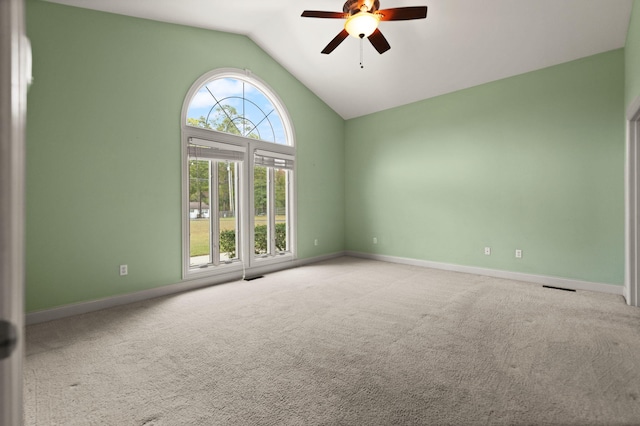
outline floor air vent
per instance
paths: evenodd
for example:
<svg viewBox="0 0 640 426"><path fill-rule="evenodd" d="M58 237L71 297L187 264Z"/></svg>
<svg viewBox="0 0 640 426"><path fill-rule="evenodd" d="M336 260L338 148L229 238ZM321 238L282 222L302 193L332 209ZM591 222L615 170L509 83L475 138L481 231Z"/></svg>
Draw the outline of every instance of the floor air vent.
<svg viewBox="0 0 640 426"><path fill-rule="evenodd" d="M263 277L263 275L257 275L259 276L247 277L243 280L247 281L250 281L258 279Z"/></svg>
<svg viewBox="0 0 640 426"><path fill-rule="evenodd" d="M575 289L571 289L559 287L544 285L543 284L543 288L547 288L552 289L566 291L572 292L576 292L576 290Z"/></svg>

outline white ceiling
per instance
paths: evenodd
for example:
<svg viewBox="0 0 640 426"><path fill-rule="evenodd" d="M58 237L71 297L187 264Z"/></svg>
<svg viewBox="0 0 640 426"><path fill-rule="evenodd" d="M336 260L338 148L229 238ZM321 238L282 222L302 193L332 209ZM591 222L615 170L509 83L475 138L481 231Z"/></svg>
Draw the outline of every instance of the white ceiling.
<svg viewBox="0 0 640 426"><path fill-rule="evenodd" d="M319 53L329 41L342 30L343 20L304 18L300 17L303 10L342 11L343 0L134 0L48 0L58 3L144 18L247 35L257 44L345 119L359 116L618 48L624 47L633 0L381 0L380 9L428 5L428 19L396 22L382 22L379 27L392 49L380 56L365 39L364 52L364 69L360 68L360 40L349 37L330 56Z"/></svg>

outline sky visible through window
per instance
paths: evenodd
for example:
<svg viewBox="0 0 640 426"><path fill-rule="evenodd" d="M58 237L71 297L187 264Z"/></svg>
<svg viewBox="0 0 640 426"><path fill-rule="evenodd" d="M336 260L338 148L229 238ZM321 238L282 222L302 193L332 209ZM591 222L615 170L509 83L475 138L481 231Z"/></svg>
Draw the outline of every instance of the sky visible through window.
<svg viewBox="0 0 640 426"><path fill-rule="evenodd" d="M287 144L283 123L273 104L259 89L244 81L232 78L220 78L209 82L202 86L191 100L187 114L187 124L192 126L203 127L279 144Z"/></svg>

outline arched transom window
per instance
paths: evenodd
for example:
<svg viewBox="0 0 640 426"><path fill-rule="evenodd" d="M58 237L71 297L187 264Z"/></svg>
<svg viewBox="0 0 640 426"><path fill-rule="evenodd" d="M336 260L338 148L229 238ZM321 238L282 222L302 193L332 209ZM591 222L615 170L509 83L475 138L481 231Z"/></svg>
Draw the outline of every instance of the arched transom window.
<svg viewBox="0 0 640 426"><path fill-rule="evenodd" d="M253 83L246 81L246 76L237 76L216 77L201 86L193 97L189 105L186 124L190 126L204 128L264 141L284 145L290 145L282 118L276 103L269 98L264 92Z"/></svg>

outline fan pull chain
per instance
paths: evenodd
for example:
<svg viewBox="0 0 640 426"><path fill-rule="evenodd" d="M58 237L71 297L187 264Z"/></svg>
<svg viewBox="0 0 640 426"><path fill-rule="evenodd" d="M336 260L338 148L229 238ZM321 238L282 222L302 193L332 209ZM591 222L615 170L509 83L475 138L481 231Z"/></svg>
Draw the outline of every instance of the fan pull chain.
<svg viewBox="0 0 640 426"><path fill-rule="evenodd" d="M360 66L362 70L364 68L363 61L363 47L364 41L363 43L364 35L365 34L360 34Z"/></svg>

